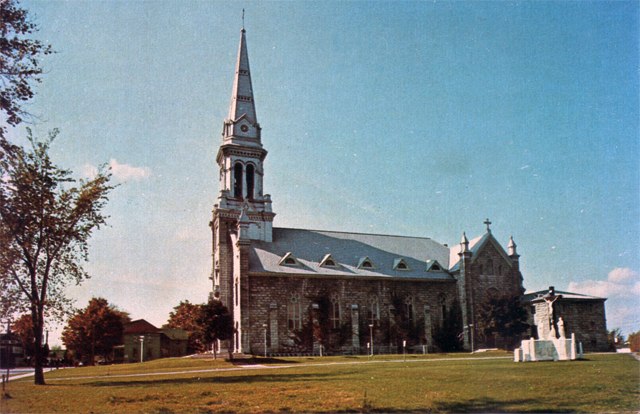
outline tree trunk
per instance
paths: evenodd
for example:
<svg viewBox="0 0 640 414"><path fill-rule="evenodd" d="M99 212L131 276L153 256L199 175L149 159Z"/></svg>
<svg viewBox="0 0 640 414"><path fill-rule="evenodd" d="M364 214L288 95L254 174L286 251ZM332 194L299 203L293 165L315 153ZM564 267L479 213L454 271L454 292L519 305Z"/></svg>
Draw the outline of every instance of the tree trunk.
<svg viewBox="0 0 640 414"><path fill-rule="evenodd" d="M43 331L44 325L42 320L39 316L37 311L32 313L32 318L35 342L34 347L34 366L35 370L34 377L34 385L45 385L45 382L43 368L43 346L42 348Z"/></svg>
<svg viewBox="0 0 640 414"><path fill-rule="evenodd" d="M90 366L94 366L95 364L95 337L93 331L93 327L92 330L92 334L91 353L91 359L89 364Z"/></svg>

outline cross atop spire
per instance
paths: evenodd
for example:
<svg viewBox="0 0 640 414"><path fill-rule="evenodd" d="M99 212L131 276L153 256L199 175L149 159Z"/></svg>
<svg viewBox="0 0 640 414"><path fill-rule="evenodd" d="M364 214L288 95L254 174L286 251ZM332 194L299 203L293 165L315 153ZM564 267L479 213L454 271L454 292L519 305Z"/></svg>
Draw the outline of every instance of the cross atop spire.
<svg viewBox="0 0 640 414"><path fill-rule="evenodd" d="M245 10L243 7L242 12L242 32L245 32L244 21L245 23Z"/></svg>
<svg viewBox="0 0 640 414"><path fill-rule="evenodd" d="M487 228L487 232L490 233L491 233L491 229L490 226L492 223L489 219L488 217L483 223L484 224L485 224Z"/></svg>

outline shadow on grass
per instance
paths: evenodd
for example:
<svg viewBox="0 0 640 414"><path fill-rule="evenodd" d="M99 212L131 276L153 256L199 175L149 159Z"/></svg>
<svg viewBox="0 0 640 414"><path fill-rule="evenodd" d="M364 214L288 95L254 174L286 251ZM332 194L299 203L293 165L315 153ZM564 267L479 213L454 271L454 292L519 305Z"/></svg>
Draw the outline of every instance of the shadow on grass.
<svg viewBox="0 0 640 414"><path fill-rule="evenodd" d="M326 378L335 376L331 374L294 374L266 375L268 374L253 375L249 375L199 377L179 378L157 379L147 379L127 381L97 381L85 384L89 386L97 387L140 386L177 385L200 384L231 384L240 383L247 384L277 382L288 382L303 381L307 382L322 381Z"/></svg>
<svg viewBox="0 0 640 414"><path fill-rule="evenodd" d="M420 413L433 412L464 413L564 413L575 412L570 409L545 406L544 402L536 399L525 399L501 401L489 398L480 398L461 401L445 401L435 402L432 407L409 410L386 407L382 408L373 406L365 406L358 412L379 413Z"/></svg>
<svg viewBox="0 0 640 414"><path fill-rule="evenodd" d="M277 358L270 357L266 358L256 358L238 359L227 361L236 366L264 365L273 364L289 365L298 364L300 361L294 361L281 359Z"/></svg>

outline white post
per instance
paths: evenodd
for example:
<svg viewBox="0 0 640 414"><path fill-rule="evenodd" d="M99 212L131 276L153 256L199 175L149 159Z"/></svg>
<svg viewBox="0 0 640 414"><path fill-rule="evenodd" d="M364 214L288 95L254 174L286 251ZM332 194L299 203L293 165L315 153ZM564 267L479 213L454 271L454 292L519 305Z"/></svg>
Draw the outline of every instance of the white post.
<svg viewBox="0 0 640 414"><path fill-rule="evenodd" d="M475 352L474 351L474 328L473 330L474 325L472 324L470 324L471 336L471 353Z"/></svg>
<svg viewBox="0 0 640 414"><path fill-rule="evenodd" d="M374 354L373 341L373 324L369 324L370 330L370 340L371 346L370 350L371 352L371 356L375 355Z"/></svg>
<svg viewBox="0 0 640 414"><path fill-rule="evenodd" d="M267 325L266 323L262 325L264 330L264 356L266 359L267 355Z"/></svg>
<svg viewBox="0 0 640 414"><path fill-rule="evenodd" d="M140 360L141 364L144 360L144 337L143 335L139 337L139 338L141 345L141 349Z"/></svg>

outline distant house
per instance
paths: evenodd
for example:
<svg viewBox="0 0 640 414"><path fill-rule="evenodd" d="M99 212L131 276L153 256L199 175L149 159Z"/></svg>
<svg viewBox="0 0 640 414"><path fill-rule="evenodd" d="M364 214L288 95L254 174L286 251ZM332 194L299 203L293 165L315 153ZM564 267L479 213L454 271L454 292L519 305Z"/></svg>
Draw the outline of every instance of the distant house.
<svg viewBox="0 0 640 414"><path fill-rule="evenodd" d="M123 333L123 362L134 362L147 361L160 358L185 356L187 352L188 333L180 329L160 329L143 319L139 319L125 325Z"/></svg>
<svg viewBox="0 0 640 414"><path fill-rule="evenodd" d="M2 369L13 368L17 366L21 366L25 363L23 350L21 341L19 337L13 333L9 332L0 334L0 368Z"/></svg>
<svg viewBox="0 0 640 414"><path fill-rule="evenodd" d="M608 342L605 311L605 304L606 298L603 298L581 294L556 290L552 287L548 289L524 294L524 300L529 306L529 311L531 318L530 323L533 327L531 336L539 336L538 331L547 336L549 329L549 312L544 296L551 291L560 298L553 305L553 322L557 333L558 318L563 318L564 328L567 335L575 333L577 343L582 343L585 352L598 352L610 350Z"/></svg>

